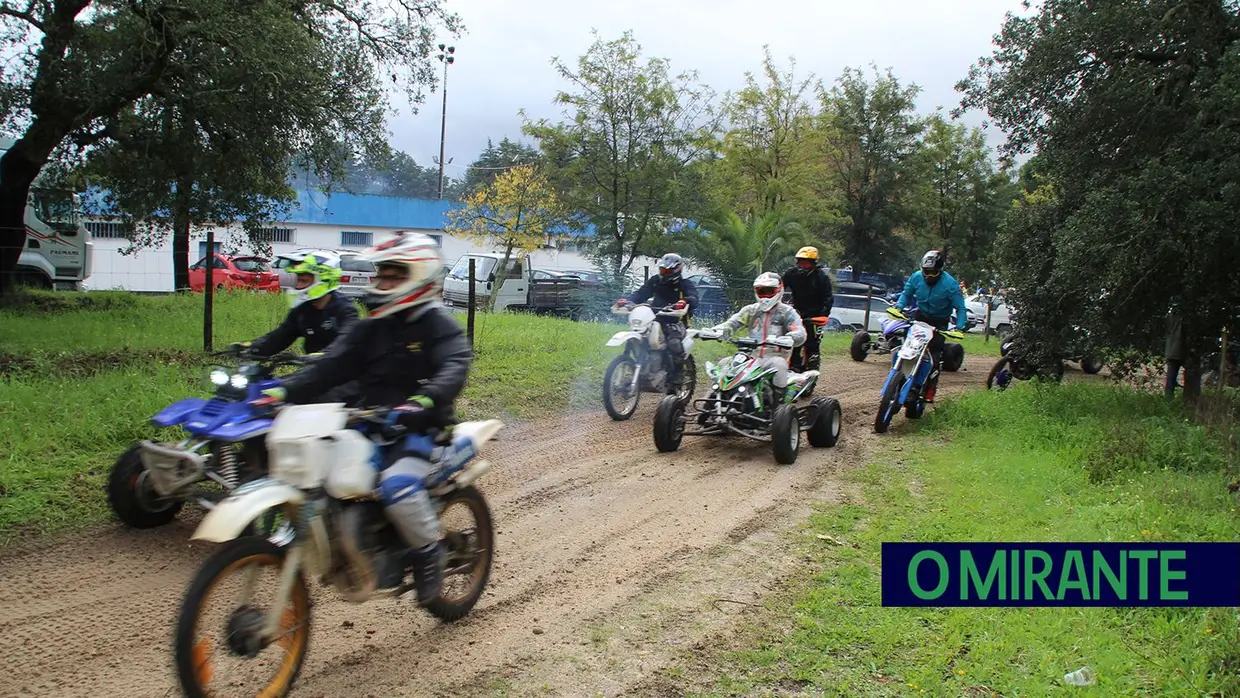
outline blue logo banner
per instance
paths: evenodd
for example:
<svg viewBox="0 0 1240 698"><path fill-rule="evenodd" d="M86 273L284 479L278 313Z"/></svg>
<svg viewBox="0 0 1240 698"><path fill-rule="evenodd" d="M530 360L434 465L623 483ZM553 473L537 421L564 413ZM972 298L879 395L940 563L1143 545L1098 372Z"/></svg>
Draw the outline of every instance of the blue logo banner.
<svg viewBox="0 0 1240 698"><path fill-rule="evenodd" d="M1240 607L1240 543L883 543L881 553L881 590L883 607L1080 607Z"/></svg>

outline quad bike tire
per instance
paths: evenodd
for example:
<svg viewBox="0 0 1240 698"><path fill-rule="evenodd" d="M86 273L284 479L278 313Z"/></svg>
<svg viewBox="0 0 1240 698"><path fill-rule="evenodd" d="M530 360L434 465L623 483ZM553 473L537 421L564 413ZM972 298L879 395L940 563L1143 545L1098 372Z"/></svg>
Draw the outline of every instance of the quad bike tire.
<svg viewBox="0 0 1240 698"><path fill-rule="evenodd" d="M1081 370L1088 375L1094 375L1100 372L1103 367L1103 361L1099 358L1091 356L1086 356L1081 359L1080 364Z"/></svg>
<svg viewBox="0 0 1240 698"><path fill-rule="evenodd" d="M956 372L962 367L965 356L964 348L961 344L955 343L947 343L943 350L943 370L950 372Z"/></svg>
<svg viewBox="0 0 1240 698"><path fill-rule="evenodd" d="M860 330L855 333L850 344L850 356L855 361L861 362L866 360L869 352L870 334L864 330Z"/></svg>
<svg viewBox="0 0 1240 698"><path fill-rule="evenodd" d="M130 527L138 529L149 529L163 526L174 520L184 505L184 501L176 500L154 503L146 500L156 495L153 491L146 497L139 491L147 474L139 456L140 446L135 444L120 455L112 468L106 487L108 503L118 520Z"/></svg>
<svg viewBox="0 0 1240 698"><path fill-rule="evenodd" d="M800 439L800 426L797 409L793 405L787 404L779 404L774 411L771 429L771 436L773 451L776 462L782 465L789 465L795 463L799 451Z"/></svg>
<svg viewBox="0 0 1240 698"><path fill-rule="evenodd" d="M834 447L839 440L842 430L842 410L838 400L828 397L820 397L813 400L813 405L818 409L813 423L807 431L807 437L810 444L815 447Z"/></svg>
<svg viewBox="0 0 1240 698"><path fill-rule="evenodd" d="M893 404L908 378L901 373L896 374L888 385L886 390L883 394L875 416L874 429L875 433L884 433L888 430L891 420L883 418ZM893 410L892 416L893 418L895 413Z"/></svg>
<svg viewBox="0 0 1240 698"><path fill-rule="evenodd" d="M657 406L654 418L653 433L654 442L658 451L662 453L673 452L679 449L683 437L684 425L684 404L676 395L669 395L662 398Z"/></svg>
<svg viewBox="0 0 1240 698"><path fill-rule="evenodd" d="M640 402L641 388L639 383L637 396L633 401L632 407L626 411L621 411L613 404L612 387L612 377L622 364L628 364L635 367L635 361L625 352L612 359L605 372L603 383L603 401L606 412L614 421L624 421L630 418L635 412Z"/></svg>

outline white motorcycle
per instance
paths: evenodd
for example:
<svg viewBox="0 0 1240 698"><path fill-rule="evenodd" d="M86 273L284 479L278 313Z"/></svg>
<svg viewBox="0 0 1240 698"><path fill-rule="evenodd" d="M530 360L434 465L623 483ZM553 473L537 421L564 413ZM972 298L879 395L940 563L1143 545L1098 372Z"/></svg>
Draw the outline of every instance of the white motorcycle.
<svg viewBox="0 0 1240 698"><path fill-rule="evenodd" d="M310 592L302 571L335 588L348 602L361 603L375 597L397 597L413 589L409 550L385 516L377 495L379 465L386 454L379 448L403 437L403 429L384 425L385 410L349 410L338 404L287 405L279 412L268 435L269 476L240 485L205 516L192 538L225 544L204 562L189 584L177 621L174 640L174 661L180 685L187 696L205 696L220 692L212 679L226 687L242 685L253 694L284 696L290 691L307 653L311 616ZM443 590L425 609L443 621L455 621L471 611L487 583L493 556L494 532L487 502L473 484L489 467L486 460L474 460L482 446L504 426L497 420L462 423L436 437L430 460L439 466L425 484L442 523L445 560ZM262 536L245 535L253 521L274 507L282 510L286 521L294 522L287 545L282 546ZM220 584L234 573L241 578L222 615L206 618L209 600L225 595ZM468 525L456 526L446 518L458 507L472 519ZM263 571L269 572L271 592L262 595L257 590ZM216 671L217 660L239 663L230 671Z"/></svg>
<svg viewBox="0 0 1240 698"><path fill-rule="evenodd" d="M678 386L669 386L669 377L673 364L673 358L667 348L665 333L657 317L672 318L679 322L689 310L670 306L655 311L648 303L613 305L611 313L627 317L630 330L616 333L607 343L607 347L624 346L623 352L610 362L604 375L603 400L605 409L613 420L621 421L629 419L636 411L642 392L673 394L685 400L692 399L696 386L696 363L690 352L693 345L692 337L686 336L682 341L686 357L681 368L681 380Z"/></svg>

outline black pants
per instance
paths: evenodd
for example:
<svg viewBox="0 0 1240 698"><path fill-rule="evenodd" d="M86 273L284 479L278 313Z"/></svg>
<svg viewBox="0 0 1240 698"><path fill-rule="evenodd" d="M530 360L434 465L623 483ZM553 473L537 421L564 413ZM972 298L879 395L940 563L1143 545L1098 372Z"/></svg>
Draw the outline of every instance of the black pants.
<svg viewBox="0 0 1240 698"><path fill-rule="evenodd" d="M1167 398L1173 397L1175 389L1178 385L1178 379L1180 371L1183 367L1183 361L1175 359L1167 359L1164 391Z"/></svg>

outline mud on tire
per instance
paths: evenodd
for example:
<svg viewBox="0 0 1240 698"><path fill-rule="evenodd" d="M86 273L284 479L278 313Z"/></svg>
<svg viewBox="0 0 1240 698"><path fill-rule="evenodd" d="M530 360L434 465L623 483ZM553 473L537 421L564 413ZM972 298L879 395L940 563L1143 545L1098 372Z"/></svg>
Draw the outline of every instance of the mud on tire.
<svg viewBox="0 0 1240 698"><path fill-rule="evenodd" d="M680 446L683 437L684 425L684 410L683 403L676 395L669 395L662 398L657 406L654 418L653 431L654 442L658 451L663 453L676 451Z"/></svg>
<svg viewBox="0 0 1240 698"><path fill-rule="evenodd" d="M842 432L842 411L838 400L828 397L818 397L811 403L819 409L813 423L807 431L808 442L815 447L831 447L835 446Z"/></svg>
<svg viewBox="0 0 1240 698"><path fill-rule="evenodd" d="M453 622L467 615L480 598L488 582L494 555L495 535L491 514L485 498L475 487L470 486L452 492L442 498L445 510L455 504L463 504L471 511L474 521L472 544L477 556L468 570L464 570L459 574L467 574L471 580L464 594L449 596L446 583L457 575L444 575L445 586L439 597L427 604L425 610L445 622ZM450 541L462 532L445 531L445 539ZM454 553L450 546L447 567L452 570Z"/></svg>

